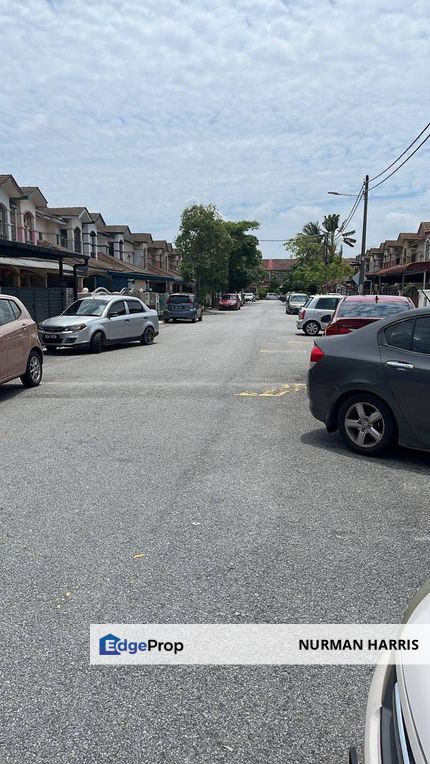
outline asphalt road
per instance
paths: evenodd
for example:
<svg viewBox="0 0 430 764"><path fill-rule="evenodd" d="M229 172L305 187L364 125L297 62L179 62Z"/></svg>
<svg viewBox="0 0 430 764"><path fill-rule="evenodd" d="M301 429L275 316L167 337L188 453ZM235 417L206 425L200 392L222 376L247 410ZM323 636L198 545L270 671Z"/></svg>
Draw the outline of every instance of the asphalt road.
<svg viewBox="0 0 430 764"><path fill-rule="evenodd" d="M280 302L247 305L238 313L207 314L201 324L164 324L154 346L111 349L98 356L70 354L47 358L42 386L29 392L13 382L0 388L0 515L2 522L2 661L4 668L1 764L52 763L244 764L346 763L349 743L362 744L366 699L372 671L369 667L203 667L89 667L89 623L250 622L398 622L411 596L427 577L429 568L428 487L430 456L399 450L382 461L353 456L309 414L304 384L311 340L296 333L294 317L287 317ZM241 396L237 393L261 393L269 390L286 391L284 395Z"/></svg>

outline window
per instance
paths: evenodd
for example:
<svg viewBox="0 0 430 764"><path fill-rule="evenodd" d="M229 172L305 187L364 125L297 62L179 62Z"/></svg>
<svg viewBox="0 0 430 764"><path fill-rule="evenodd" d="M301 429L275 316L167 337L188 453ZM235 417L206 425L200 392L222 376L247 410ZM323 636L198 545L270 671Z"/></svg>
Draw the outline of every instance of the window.
<svg viewBox="0 0 430 764"><path fill-rule="evenodd" d="M74 228L74 251L80 253L81 251L81 231L79 227Z"/></svg>
<svg viewBox="0 0 430 764"><path fill-rule="evenodd" d="M316 309L329 310L335 310L339 301L339 298L333 297L326 297L324 298L320 298L317 303Z"/></svg>
<svg viewBox="0 0 430 764"><path fill-rule="evenodd" d="M89 298L84 298L74 302L63 313L63 315L76 315L97 316L101 316L106 308L107 302L105 301Z"/></svg>
<svg viewBox="0 0 430 764"><path fill-rule="evenodd" d="M24 238L26 243L33 243L33 232L34 228L33 215L29 212L24 213Z"/></svg>
<svg viewBox="0 0 430 764"><path fill-rule="evenodd" d="M21 310L17 304L15 302L11 300L10 303L11 308L13 313L14 313L15 319L18 319L21 315Z"/></svg>
<svg viewBox="0 0 430 764"><path fill-rule="evenodd" d="M385 329L385 334L386 342L391 346L406 350L411 350L411 345L414 326L414 322L413 318L408 320L402 321L390 326Z"/></svg>
<svg viewBox="0 0 430 764"><path fill-rule="evenodd" d="M60 229L60 245L65 248L68 248L68 234L67 229Z"/></svg>
<svg viewBox="0 0 430 764"><path fill-rule="evenodd" d="M4 205L0 204L0 239L6 239L8 238L7 233L7 211Z"/></svg>
<svg viewBox="0 0 430 764"><path fill-rule="evenodd" d="M345 300L341 306L339 312L338 317L375 318L381 318L388 317L397 313L408 310L412 307L408 301L369 301Z"/></svg>
<svg viewBox="0 0 430 764"><path fill-rule="evenodd" d="M167 300L168 304L182 304L192 302L192 297L187 294L173 294L169 296Z"/></svg>
<svg viewBox="0 0 430 764"><path fill-rule="evenodd" d="M96 235L95 231L91 231L90 234L90 253L92 258L95 258L97 253L96 236Z"/></svg>
<svg viewBox="0 0 430 764"><path fill-rule="evenodd" d="M430 260L430 240L426 240L425 249L425 260Z"/></svg>
<svg viewBox="0 0 430 764"><path fill-rule="evenodd" d="M116 315L125 315L126 313L126 309L125 304L123 300L119 301L117 301L110 306L108 314L109 316Z"/></svg>
<svg viewBox="0 0 430 764"><path fill-rule="evenodd" d="M144 312L144 308L142 304L136 300L130 300L128 301L127 302L130 315L131 314L135 314Z"/></svg>
<svg viewBox="0 0 430 764"><path fill-rule="evenodd" d="M121 240L119 243L119 258L122 262L124 259L124 242Z"/></svg>
<svg viewBox="0 0 430 764"><path fill-rule="evenodd" d="M114 242L112 241L110 241L108 245L109 256L114 257Z"/></svg>
<svg viewBox="0 0 430 764"><path fill-rule="evenodd" d="M426 317L416 319L414 334L413 337L412 350L421 353L430 354L430 318Z"/></svg>
<svg viewBox="0 0 430 764"><path fill-rule="evenodd" d="M6 324L16 320L16 317L14 312L10 301L1 299L0 302L0 327Z"/></svg>

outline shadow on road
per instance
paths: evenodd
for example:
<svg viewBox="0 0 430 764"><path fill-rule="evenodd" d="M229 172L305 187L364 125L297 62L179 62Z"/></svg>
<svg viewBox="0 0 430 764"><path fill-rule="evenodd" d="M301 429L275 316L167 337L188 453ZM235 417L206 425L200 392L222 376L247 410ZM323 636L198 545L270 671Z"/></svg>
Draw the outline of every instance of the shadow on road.
<svg viewBox="0 0 430 764"><path fill-rule="evenodd" d="M333 452L338 452L342 457L359 462L363 460L368 463L379 464L396 470L400 470L409 472L414 471L420 473L430 473L430 453L415 451L398 446L394 447L384 458L361 456L350 451L343 443L337 433L327 433L325 429L321 428L305 433L301 436L301 442L312 447Z"/></svg>
<svg viewBox="0 0 430 764"><path fill-rule="evenodd" d="M8 383L4 385L0 386L0 404L20 394L25 394L26 389L19 381L18 383L14 382L15 383Z"/></svg>

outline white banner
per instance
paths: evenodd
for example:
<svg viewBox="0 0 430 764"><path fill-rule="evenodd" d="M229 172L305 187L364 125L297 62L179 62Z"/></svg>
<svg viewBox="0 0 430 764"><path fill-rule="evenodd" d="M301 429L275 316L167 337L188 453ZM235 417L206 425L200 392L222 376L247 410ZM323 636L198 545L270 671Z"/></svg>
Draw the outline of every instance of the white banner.
<svg viewBox="0 0 430 764"><path fill-rule="evenodd" d="M90 626L90 663L101 665L126 665L135 664L143 666L162 665L306 665L376 664L382 657L392 663L399 661L406 664L430 664L430 624L409 625L399 624L326 624L95 624Z"/></svg>

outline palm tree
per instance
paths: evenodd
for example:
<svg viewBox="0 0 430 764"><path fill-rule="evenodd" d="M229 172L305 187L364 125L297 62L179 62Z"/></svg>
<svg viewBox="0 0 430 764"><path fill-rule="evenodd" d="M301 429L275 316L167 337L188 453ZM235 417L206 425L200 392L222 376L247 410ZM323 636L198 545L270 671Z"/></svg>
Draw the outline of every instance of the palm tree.
<svg viewBox="0 0 430 764"><path fill-rule="evenodd" d="M316 222L310 221L304 225L302 229L302 235L310 236L317 239L321 239L321 232L320 225L318 221Z"/></svg>

